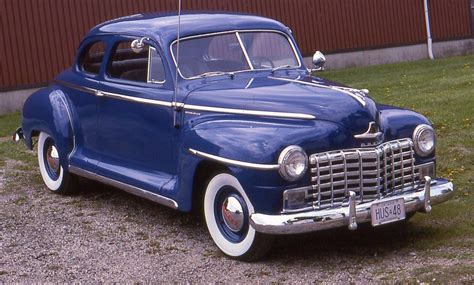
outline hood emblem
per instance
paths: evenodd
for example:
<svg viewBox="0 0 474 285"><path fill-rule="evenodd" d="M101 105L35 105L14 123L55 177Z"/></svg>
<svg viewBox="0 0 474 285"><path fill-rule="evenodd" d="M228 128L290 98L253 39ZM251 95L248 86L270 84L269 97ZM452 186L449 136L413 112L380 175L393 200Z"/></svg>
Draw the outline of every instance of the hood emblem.
<svg viewBox="0 0 474 285"><path fill-rule="evenodd" d="M368 140L374 140L372 139L378 140L382 134L382 133L380 130L378 125L374 122L370 122L367 131L361 134L355 135L353 136L357 139Z"/></svg>

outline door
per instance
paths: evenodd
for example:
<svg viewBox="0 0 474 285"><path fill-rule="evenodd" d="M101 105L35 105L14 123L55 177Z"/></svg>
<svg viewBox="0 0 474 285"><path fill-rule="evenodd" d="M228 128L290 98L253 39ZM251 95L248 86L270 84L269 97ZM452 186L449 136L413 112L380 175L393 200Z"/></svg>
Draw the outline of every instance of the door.
<svg viewBox="0 0 474 285"><path fill-rule="evenodd" d="M70 164L92 172L94 172L99 160L99 156L97 140L97 107L98 101L95 90L99 87L99 75L101 72L106 46L105 42L98 39L90 39L83 45L84 47L80 53L77 63L68 74L67 83L63 82L66 88L68 88L67 94L74 107L73 110L75 119L75 145L70 157Z"/></svg>
<svg viewBox="0 0 474 285"><path fill-rule="evenodd" d="M173 127L173 121L171 103L173 95L173 84L169 76L169 72L164 66L160 53L154 48L146 45L140 50L130 48L133 39L123 38L115 42L103 80L100 85L99 110L99 147L101 159L96 173L107 177L152 192L158 193L163 185L169 181L176 172L176 146L175 139L178 131Z"/></svg>

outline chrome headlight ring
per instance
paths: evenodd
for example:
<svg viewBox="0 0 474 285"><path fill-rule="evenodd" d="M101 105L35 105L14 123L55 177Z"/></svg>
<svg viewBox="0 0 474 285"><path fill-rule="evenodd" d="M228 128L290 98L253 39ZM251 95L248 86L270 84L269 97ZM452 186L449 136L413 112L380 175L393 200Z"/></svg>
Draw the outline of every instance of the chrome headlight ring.
<svg viewBox="0 0 474 285"><path fill-rule="evenodd" d="M278 160L279 168L279 172L282 177L286 180L291 182L299 179L304 176L308 167L308 157L305 151L301 147L294 145L292 145L287 147L281 152Z"/></svg>
<svg viewBox="0 0 474 285"><path fill-rule="evenodd" d="M424 124L419 124L415 129L413 133L413 139L414 147L416 154L422 157L425 157L431 154L435 150L436 142L436 135L434 129L430 125Z"/></svg>

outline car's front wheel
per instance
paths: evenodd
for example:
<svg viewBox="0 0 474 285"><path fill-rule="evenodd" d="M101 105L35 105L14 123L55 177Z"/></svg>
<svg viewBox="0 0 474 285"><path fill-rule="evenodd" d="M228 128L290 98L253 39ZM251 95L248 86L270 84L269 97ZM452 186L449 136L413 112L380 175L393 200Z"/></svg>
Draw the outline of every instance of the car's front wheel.
<svg viewBox="0 0 474 285"><path fill-rule="evenodd" d="M250 215L254 213L254 209L238 180L232 175L226 173L222 173L213 177L209 182L206 189L204 200L204 212L206 224L210 234L217 246L228 256L241 260L249 261L254 260L264 255L271 246L273 237L256 232L250 225Z"/></svg>
<svg viewBox="0 0 474 285"><path fill-rule="evenodd" d="M76 188L77 181L73 175L64 170L60 163L59 153L55 142L53 138L45 132L41 132L38 139L38 160L41 176L46 186L53 192L61 194L67 194L73 192Z"/></svg>

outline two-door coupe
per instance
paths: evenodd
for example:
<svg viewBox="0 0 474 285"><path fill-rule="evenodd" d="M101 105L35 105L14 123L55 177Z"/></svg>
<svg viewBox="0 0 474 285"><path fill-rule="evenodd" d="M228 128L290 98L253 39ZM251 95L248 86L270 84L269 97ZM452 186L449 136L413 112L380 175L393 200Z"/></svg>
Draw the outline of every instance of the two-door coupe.
<svg viewBox="0 0 474 285"><path fill-rule="evenodd" d="M452 195L453 185L449 181L435 177L435 132L425 117L412 111L375 103L368 95L368 91L349 88L311 75L326 61L318 51L313 58L315 69L307 69L289 28L274 20L246 15L220 14L189 14L181 16L179 36L177 15L160 16L140 14L108 21L93 28L81 43L73 65L57 76L51 84L30 96L24 105L22 125L14 135L16 140L24 139L28 148L33 149L33 137L37 137L39 168L45 184L54 193L68 193L77 187L77 176L97 180L181 211L202 207L209 232L217 246L227 255L244 260L256 259L269 249L273 235L303 233L344 226L354 231L360 223L371 222L373 226L409 219L416 211L429 212L432 205L445 201Z"/></svg>

